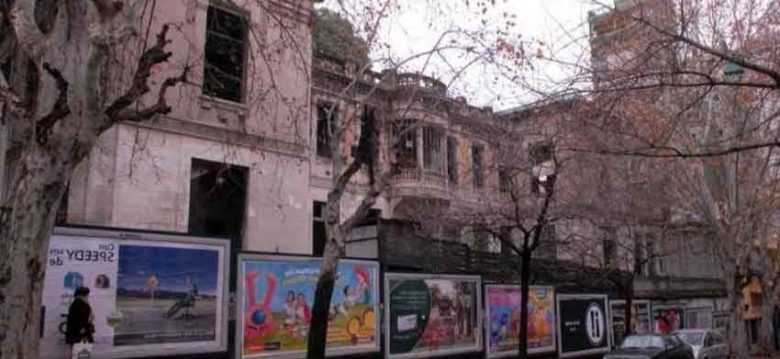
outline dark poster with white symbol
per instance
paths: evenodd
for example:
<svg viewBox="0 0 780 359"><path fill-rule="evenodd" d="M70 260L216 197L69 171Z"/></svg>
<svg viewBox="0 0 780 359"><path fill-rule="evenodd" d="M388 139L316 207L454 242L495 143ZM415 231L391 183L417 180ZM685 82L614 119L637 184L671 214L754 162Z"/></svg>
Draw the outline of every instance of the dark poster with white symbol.
<svg viewBox="0 0 780 359"><path fill-rule="evenodd" d="M594 354L607 352L610 347L608 327L607 296L603 295L559 295L557 299L558 315L558 326L559 338L558 343L559 357L563 358L579 356L587 354Z"/></svg>

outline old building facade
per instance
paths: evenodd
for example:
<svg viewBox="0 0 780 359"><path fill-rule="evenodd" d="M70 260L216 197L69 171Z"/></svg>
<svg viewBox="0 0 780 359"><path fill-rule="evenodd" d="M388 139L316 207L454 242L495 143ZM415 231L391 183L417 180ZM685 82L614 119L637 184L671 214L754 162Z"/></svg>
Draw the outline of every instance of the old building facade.
<svg viewBox="0 0 780 359"><path fill-rule="evenodd" d="M617 173L591 158L564 153L563 148L588 139L574 121L587 99L564 99L499 112L470 105L462 98L452 98L443 82L421 75L389 71L360 73L349 63L311 56L311 1L236 2L237 6L205 1L186 1L183 13L178 2L160 2L151 23L174 22L180 25L172 41L173 63L190 65L199 78L183 86L174 104L174 112L145 124L121 124L108 131L71 180L65 209L66 224L127 228L230 238L235 250L320 255L324 244L323 208L333 181L333 161L349 162L360 134L359 114L364 105L375 106L388 121L381 130L386 155L392 145L400 167L366 222L368 245L352 243L347 252L352 256L379 258L391 268L479 273L495 277L502 274L502 244L466 213L488 213L514 205L510 192L523 193L520 200L529 211L537 209L548 182L558 177L557 209L571 216L545 228L547 246L536 251L541 274L533 280L542 283L562 283L574 288L579 279L574 274L587 266L590 276L605 276L589 288L612 290L606 272L636 272L635 297L653 300L662 306L688 309L698 326L712 326L720 304L712 302L721 295L710 258L695 251L682 251L692 243L683 232L676 232L669 248L652 248L658 237L669 234L658 229L654 211L630 224L588 220L594 212L602 219L636 207L615 205L625 203L628 185L608 180ZM367 190L367 173L360 172L349 186L340 210L348 215L358 204ZM346 122L344 135L336 137L328 125L336 118ZM332 158L331 141L338 141L344 158ZM567 161L559 174L552 159L556 156ZM673 279L681 273L689 273L691 278ZM371 229L379 218L384 224ZM635 164L621 163L626 169Z"/></svg>

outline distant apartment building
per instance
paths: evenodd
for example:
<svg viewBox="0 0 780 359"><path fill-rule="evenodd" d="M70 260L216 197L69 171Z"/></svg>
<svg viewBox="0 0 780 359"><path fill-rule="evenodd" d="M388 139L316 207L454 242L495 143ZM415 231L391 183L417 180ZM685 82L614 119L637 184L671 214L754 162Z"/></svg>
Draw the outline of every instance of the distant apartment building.
<svg viewBox="0 0 780 359"><path fill-rule="evenodd" d="M723 329L728 317L722 273L716 259L711 234L686 212L681 210L664 190L669 175L652 161L645 158L618 158L620 171L613 171L614 178L630 193L635 193L630 208L638 209L642 216L636 216L631 226L617 226L617 234L624 236L631 234L629 241L635 250L631 257L646 260L634 261L631 270L636 269L639 276L634 288L636 297L651 299L654 308L666 308L684 313L683 327L719 327ZM608 114L618 120L615 126L633 126L651 134L654 121L663 121L670 115L653 113L642 104L666 101L671 94L659 86L667 70L679 60L680 53L675 43L661 33L677 31L678 23L673 2L666 0L616 0L614 10L589 14L591 54L594 88L602 104L612 103L615 110ZM632 98L623 98L629 89ZM631 141L615 136L614 140ZM647 141L656 140L650 136Z"/></svg>

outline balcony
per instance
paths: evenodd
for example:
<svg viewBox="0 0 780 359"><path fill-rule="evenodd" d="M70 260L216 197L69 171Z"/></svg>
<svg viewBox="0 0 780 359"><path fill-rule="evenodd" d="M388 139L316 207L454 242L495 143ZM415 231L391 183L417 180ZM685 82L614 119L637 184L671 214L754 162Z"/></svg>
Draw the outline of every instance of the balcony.
<svg viewBox="0 0 780 359"><path fill-rule="evenodd" d="M447 86L439 80L426 76L418 74L405 73L397 75L396 84L399 90L403 91L406 88L414 87L415 88L422 91L433 94L440 97L446 97L447 93Z"/></svg>
<svg viewBox="0 0 780 359"><path fill-rule="evenodd" d="M393 196L402 197L411 197L450 200L451 192L448 186L448 182L445 174L417 167L404 167L391 179L391 187L390 191Z"/></svg>

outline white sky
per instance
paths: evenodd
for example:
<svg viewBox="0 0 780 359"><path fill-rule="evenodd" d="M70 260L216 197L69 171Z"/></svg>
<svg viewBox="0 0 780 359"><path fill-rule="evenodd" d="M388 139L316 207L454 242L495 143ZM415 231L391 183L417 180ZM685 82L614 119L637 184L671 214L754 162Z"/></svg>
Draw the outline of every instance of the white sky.
<svg viewBox="0 0 780 359"><path fill-rule="evenodd" d="M381 20L377 43L383 45L372 47L371 57L375 60L393 58L396 62L432 49L443 32L450 30L456 30L486 34L486 42L493 43L499 30L505 31L500 36L513 46L520 46L521 42L526 54L535 55L541 50L543 58L532 57L532 62L521 67L511 66L517 72L509 73L493 65L492 61L480 61L472 65L450 85L450 94L465 96L473 106L491 106L498 110L534 101L540 96L528 87L548 92L554 91L562 79L570 78L575 67L558 65L546 59L550 57L575 62L587 62L589 54L587 47L587 11L602 8L591 0L495 0L488 7L476 5L480 3L491 3L491 0L397 0L397 4L390 9L389 15ZM432 56L426 66L424 57L403 68L408 71L424 73L438 78L448 84L457 72L472 60L461 51L451 51L442 56ZM350 9L348 17L360 29L374 22L365 20L364 8L383 2L380 0L328 0L325 5L334 9ZM387 66L379 63L373 66L377 70ZM506 26L507 21L515 22L516 26Z"/></svg>

